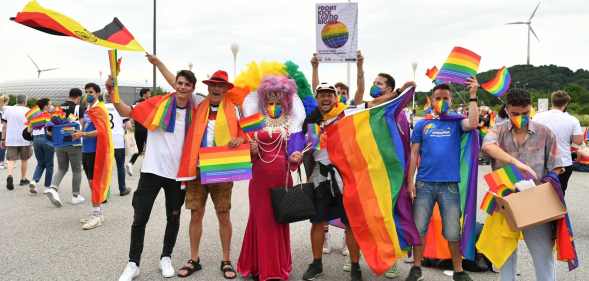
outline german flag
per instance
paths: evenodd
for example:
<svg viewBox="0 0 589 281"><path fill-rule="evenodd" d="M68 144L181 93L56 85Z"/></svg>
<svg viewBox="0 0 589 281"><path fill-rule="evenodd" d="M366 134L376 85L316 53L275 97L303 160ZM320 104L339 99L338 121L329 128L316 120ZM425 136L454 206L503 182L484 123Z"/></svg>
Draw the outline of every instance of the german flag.
<svg viewBox="0 0 589 281"><path fill-rule="evenodd" d="M112 49L132 51L145 51L143 47L138 43L130 32L125 27L118 18L114 17L113 21L100 30L94 32L90 32L78 22L60 13L43 7L34 0L31 0L17 16L10 19L16 22L49 34L61 36L69 36L97 45Z"/></svg>

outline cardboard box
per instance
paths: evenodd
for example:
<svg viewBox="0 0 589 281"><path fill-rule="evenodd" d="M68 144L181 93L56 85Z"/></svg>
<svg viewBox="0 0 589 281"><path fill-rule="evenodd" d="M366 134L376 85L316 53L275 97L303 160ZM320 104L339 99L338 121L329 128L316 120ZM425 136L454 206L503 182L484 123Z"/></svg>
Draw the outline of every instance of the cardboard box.
<svg viewBox="0 0 589 281"><path fill-rule="evenodd" d="M514 193L502 198L497 197L497 202L499 211L504 214L511 229L515 231L520 231L524 228L556 220L562 218L567 212L551 184L545 183L521 192Z"/></svg>

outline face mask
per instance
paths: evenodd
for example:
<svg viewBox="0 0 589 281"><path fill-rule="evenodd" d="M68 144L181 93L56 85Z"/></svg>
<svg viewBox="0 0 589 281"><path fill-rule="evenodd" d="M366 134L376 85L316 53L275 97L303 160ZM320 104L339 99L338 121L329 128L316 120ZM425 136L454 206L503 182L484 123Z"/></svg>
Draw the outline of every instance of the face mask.
<svg viewBox="0 0 589 281"><path fill-rule="evenodd" d="M383 91L384 90L375 85L373 85L370 89L370 96L374 98L376 98L382 95Z"/></svg>
<svg viewBox="0 0 589 281"><path fill-rule="evenodd" d="M511 116L510 119L513 125L514 126L519 129L524 128L526 127L529 122L529 115L525 115Z"/></svg>
<svg viewBox="0 0 589 281"><path fill-rule="evenodd" d="M436 101L434 103L433 109L435 113L439 115L447 113L449 109L449 105L448 100L442 99L444 100Z"/></svg>
<svg viewBox="0 0 589 281"><path fill-rule="evenodd" d="M88 95L86 98L88 104L90 104L90 105L94 103L95 99L96 98L92 95Z"/></svg>
<svg viewBox="0 0 589 281"><path fill-rule="evenodd" d="M347 104L347 100L346 96L342 95L340 97L340 102L345 104L346 102Z"/></svg>
<svg viewBox="0 0 589 281"><path fill-rule="evenodd" d="M52 105L51 104L48 108L48 112L54 112L55 111L55 107Z"/></svg>
<svg viewBox="0 0 589 281"><path fill-rule="evenodd" d="M268 114L271 118L275 119L280 117L282 113L282 108L280 104L275 104L273 105L268 105L266 109L268 113Z"/></svg>

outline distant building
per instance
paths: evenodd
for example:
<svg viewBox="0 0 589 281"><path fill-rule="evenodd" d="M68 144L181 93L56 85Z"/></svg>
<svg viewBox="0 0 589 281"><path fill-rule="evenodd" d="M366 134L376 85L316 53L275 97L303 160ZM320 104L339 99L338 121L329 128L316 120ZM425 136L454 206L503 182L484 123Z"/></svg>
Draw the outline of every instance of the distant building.
<svg viewBox="0 0 589 281"><path fill-rule="evenodd" d="M79 88L83 91L84 85L90 82L96 83L100 86L103 93L106 93L104 82L100 82L95 79L71 78L59 78L55 79L37 79L17 80L0 82L0 94L7 95L18 95L23 94L30 98L38 99L44 97L49 98L55 102L59 102L66 101L70 88ZM119 90L122 100L128 104L133 104L139 97L139 93L140 89L146 87L151 89L151 85L139 82L119 81Z"/></svg>

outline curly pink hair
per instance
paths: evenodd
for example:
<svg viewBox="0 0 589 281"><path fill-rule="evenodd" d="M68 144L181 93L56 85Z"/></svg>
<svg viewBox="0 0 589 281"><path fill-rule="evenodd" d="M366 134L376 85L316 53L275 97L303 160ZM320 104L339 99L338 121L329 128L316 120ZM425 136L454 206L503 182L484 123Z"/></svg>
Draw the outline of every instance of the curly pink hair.
<svg viewBox="0 0 589 281"><path fill-rule="evenodd" d="M267 115L266 109L266 105L268 101L268 95L271 93L275 93L282 94L280 98L284 113L289 114L292 107L292 96L297 93L297 88L295 83L293 80L283 76L267 76L263 78L257 91L259 96L259 106L263 113Z"/></svg>

